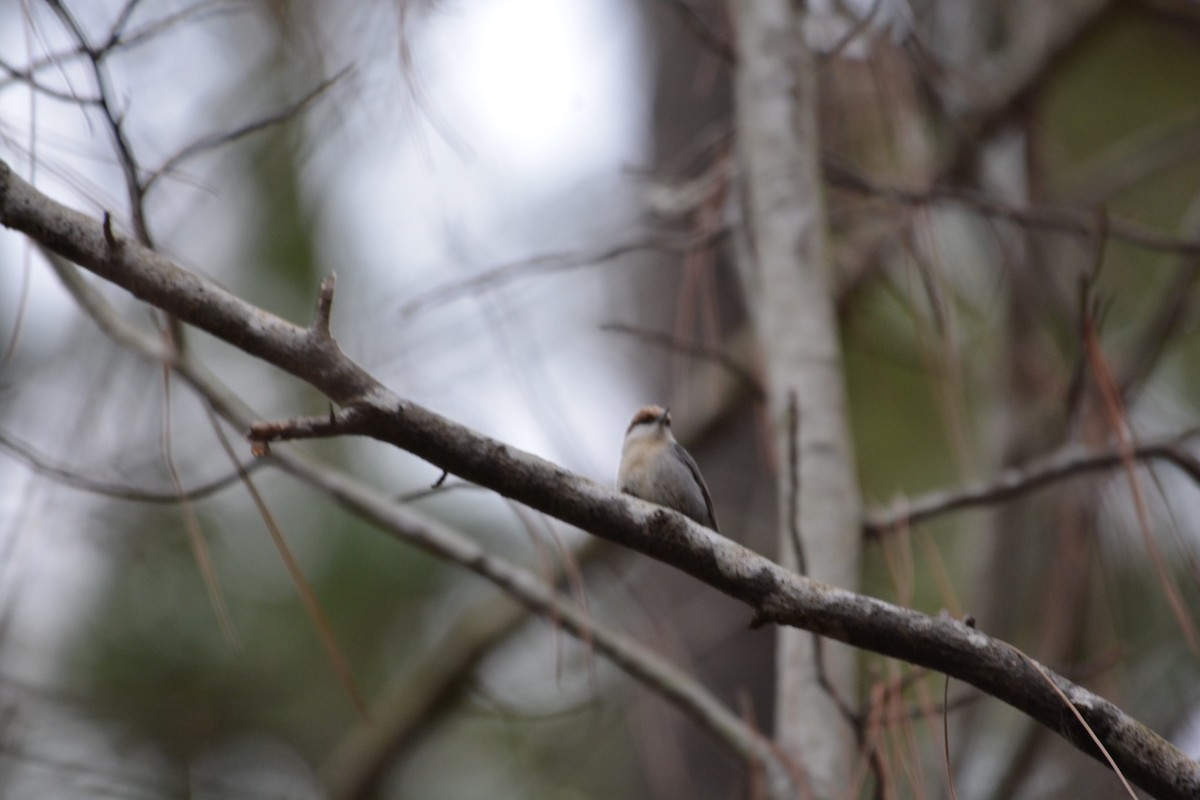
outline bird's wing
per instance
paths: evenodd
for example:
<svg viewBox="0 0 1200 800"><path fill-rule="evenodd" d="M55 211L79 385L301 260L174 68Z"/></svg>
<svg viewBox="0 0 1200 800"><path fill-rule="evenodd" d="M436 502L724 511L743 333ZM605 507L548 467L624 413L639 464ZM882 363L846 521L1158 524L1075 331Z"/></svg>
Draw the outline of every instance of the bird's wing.
<svg viewBox="0 0 1200 800"><path fill-rule="evenodd" d="M696 483L700 486L711 524L712 529L719 532L713 504L710 493L697 464L689 452L676 441L674 445L676 455L686 464Z"/></svg>

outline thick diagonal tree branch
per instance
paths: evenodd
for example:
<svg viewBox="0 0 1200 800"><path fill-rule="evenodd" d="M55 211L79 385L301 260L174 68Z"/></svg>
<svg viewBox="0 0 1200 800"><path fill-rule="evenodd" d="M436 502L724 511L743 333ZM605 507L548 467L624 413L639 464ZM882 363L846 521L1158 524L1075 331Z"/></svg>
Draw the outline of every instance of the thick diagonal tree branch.
<svg viewBox="0 0 1200 800"><path fill-rule="evenodd" d="M410 451L439 467L590 532L656 558L749 605L760 622L795 626L871 651L934 669L966 682L1030 715L1089 755L1100 758L1096 746L1035 664L1006 644L951 618L930 616L804 578L670 511L626 496L544 460L473 431L393 394L317 332L288 323L122 236L106 237L102 222L60 205L18 177L0 160L0 224L19 231L149 303L307 381L340 405L354 406L369 420L368 435ZM1111 703L1047 670L1048 677L1065 694L1127 777L1156 798L1183 800L1200 796L1200 766ZM381 517L397 514L392 504L377 507Z"/></svg>

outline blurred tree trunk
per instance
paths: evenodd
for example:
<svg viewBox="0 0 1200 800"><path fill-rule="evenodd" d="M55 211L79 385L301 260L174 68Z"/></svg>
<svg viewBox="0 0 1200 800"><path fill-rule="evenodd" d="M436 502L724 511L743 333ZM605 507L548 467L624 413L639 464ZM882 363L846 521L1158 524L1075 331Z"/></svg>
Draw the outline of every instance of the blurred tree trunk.
<svg viewBox="0 0 1200 800"><path fill-rule="evenodd" d="M738 60L735 83L735 111L744 231L739 260L747 302L763 355L773 436L779 509L778 532L782 562L818 580L851 589L857 585L860 559L859 500L848 430L841 356L831 285L823 189L821 183L816 60L803 38L803 13L789 0L757 0L734 5ZM834 797L848 785L856 751L853 731L842 709L855 698L856 674L853 651L793 628L778 631L775 720L777 740L787 755L803 770L818 797Z"/></svg>

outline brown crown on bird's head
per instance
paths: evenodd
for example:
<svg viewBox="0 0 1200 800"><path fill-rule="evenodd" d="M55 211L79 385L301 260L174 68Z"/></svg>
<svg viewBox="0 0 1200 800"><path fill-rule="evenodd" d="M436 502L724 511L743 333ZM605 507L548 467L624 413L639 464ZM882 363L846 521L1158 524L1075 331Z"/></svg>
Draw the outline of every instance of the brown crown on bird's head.
<svg viewBox="0 0 1200 800"><path fill-rule="evenodd" d="M627 429L626 434L633 430L637 425L646 424L659 423L669 428L670 426L670 418L669 409L656 405L648 405L639 409L634 415Z"/></svg>

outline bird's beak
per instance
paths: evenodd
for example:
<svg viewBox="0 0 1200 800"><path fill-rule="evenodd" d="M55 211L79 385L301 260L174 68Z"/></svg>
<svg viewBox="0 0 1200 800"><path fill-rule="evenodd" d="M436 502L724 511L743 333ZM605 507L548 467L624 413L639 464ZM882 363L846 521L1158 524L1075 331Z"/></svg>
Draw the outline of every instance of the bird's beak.
<svg viewBox="0 0 1200 800"><path fill-rule="evenodd" d="M665 425L669 425L670 410L669 408L665 408L661 416L657 420L660 424Z"/></svg>

